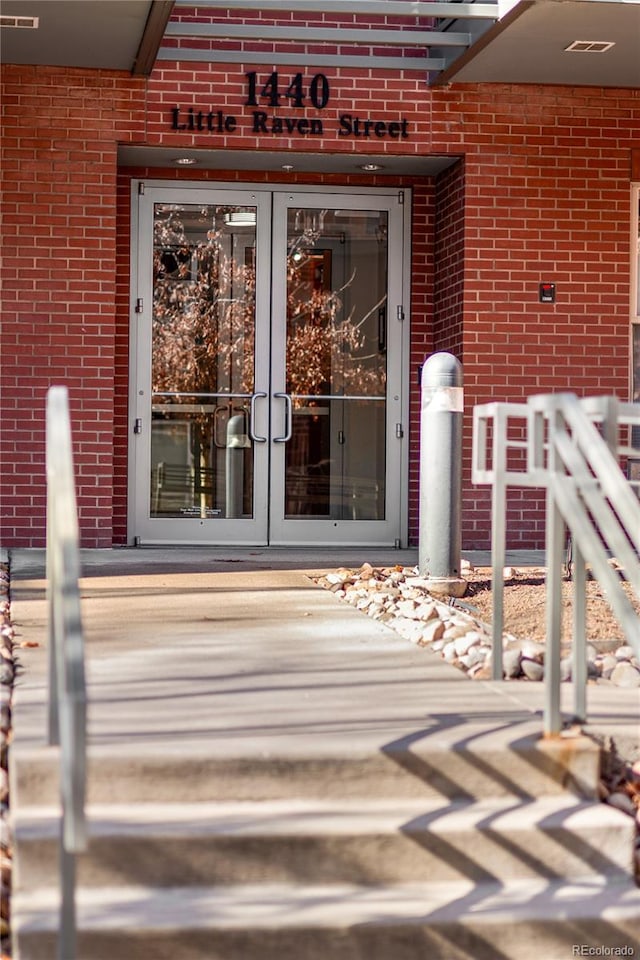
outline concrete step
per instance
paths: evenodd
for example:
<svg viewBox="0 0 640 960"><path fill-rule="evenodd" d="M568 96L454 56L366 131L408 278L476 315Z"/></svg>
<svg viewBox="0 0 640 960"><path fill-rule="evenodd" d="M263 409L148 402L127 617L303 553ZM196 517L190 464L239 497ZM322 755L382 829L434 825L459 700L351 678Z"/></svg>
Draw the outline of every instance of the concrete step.
<svg viewBox="0 0 640 960"><path fill-rule="evenodd" d="M358 748L347 732L335 738L320 730L317 737L265 737L258 734L249 740L207 736L141 744L124 742L90 746L88 755L87 796L88 803L121 803L300 798L341 799L376 796L381 799L441 798L466 801L502 796L526 799L569 791L588 798L596 797L600 768L600 749L589 737L574 735L548 740L541 737L538 717L522 723L496 723L495 718L477 718L450 725L437 723L387 741L380 749ZM12 804L17 808L59 802L58 750L45 747L21 748L11 750Z"/></svg>
<svg viewBox="0 0 640 960"><path fill-rule="evenodd" d="M415 883L384 886L262 884L224 887L151 889L143 887L87 888L78 892L78 956L85 960L238 960L427 960L568 960L575 945L597 948L635 948L640 942L640 891L629 881L593 878L568 884L563 881L524 880L501 884L447 883ZM49 887L17 894L16 945L14 960L49 960L56 955L57 906L55 893Z"/></svg>
<svg viewBox="0 0 640 960"><path fill-rule="evenodd" d="M88 851L77 858L77 880L82 886L151 885L159 887L273 882L378 884L407 880L501 882L517 878L573 879L597 874L614 878L631 877L635 827L632 818L613 808L564 794L530 801L507 798L471 802L431 800L274 801L90 806L87 810L90 839ZM59 812L57 808L22 808L14 814L15 886L23 890L58 884Z"/></svg>

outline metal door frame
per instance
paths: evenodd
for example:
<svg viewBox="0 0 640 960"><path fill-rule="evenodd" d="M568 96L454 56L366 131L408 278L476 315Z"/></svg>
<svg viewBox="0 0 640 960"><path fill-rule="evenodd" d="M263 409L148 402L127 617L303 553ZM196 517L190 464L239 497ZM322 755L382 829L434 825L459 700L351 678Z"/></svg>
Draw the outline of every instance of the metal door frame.
<svg viewBox="0 0 640 960"><path fill-rule="evenodd" d="M399 539L402 543L401 509L403 485L402 456L408 444L402 435L407 420L403 418L403 342L408 323L403 297L404 287L402 272L404 245L404 197L398 191L316 190L296 189L275 192L273 213L272 336L272 422L282 421L282 400L276 399L285 389L286 319L279 323L279 317L286 318L286 294L287 210L303 205L307 208L387 211L389 217L387 294L388 360L386 395L385 498L385 520L348 520L292 518L283 517L285 444L274 445L272 455L269 541L273 545L349 545L359 543L392 547Z"/></svg>
<svg viewBox="0 0 640 960"><path fill-rule="evenodd" d="M344 545L355 544L407 546L408 536L408 464L410 317L410 189L317 187L298 185L292 190L279 185L143 179L131 182L131 253L128 482L127 530L129 543L179 545L280 545L289 544ZM245 205L252 202L251 194L269 206L269 216L258 217L256 240L257 259L256 292L256 367L255 392L268 392L271 401L257 404L256 433L269 438L269 444L260 445L266 458L265 476L271 478L283 445L273 443L273 434L279 427L283 412L274 408L271 361L278 366L277 350L283 325L279 324L278 337L274 332L274 282L277 239L272 237L275 204L288 204L288 197L304 198L311 205L327 205L327 201L352 199L362 210L375 199L388 198L403 214L394 247L389 239L389 266L399 261L396 304L391 298L395 291L389 290L389 342L394 338L397 346L395 375L397 388L387 399L387 483L393 470L397 473L392 536L387 521L347 521L329 537L328 521L286 520L292 535L282 537L282 530L272 530L272 480L254 490L254 520L151 519L146 512L140 514L145 497L140 492L142 483L147 485L146 501L148 510L148 466L134 429L144 400L139 395L142 367L149 369L151 358L140 338L140 314L136 312L136 303L149 272L149 244L141 241L140 197L150 191L162 195L162 202L211 203L226 201ZM147 536L143 527L149 523L162 523L171 535ZM264 357L258 347L259 325L269 346ZM231 536L223 533L220 524L245 525ZM258 532L259 511L265 499L264 514L266 525ZM397 432L401 434L393 456L388 453ZM256 476L261 466L262 450L256 450ZM312 524L307 531L294 524ZM315 536L310 542L305 532ZM370 527L377 524L380 534Z"/></svg>

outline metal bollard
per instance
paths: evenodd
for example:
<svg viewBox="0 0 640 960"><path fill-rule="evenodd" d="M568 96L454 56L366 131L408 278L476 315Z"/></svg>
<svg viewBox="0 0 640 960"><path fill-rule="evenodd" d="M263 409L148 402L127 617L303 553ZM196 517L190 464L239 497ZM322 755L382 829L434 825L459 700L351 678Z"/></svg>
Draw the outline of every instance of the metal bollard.
<svg viewBox="0 0 640 960"><path fill-rule="evenodd" d="M420 516L419 525L419 572L429 579L429 588L436 592L452 596L463 596L467 583L461 579L462 424L463 414L463 382L462 365L451 353L441 352L428 357L421 370L420 486L419 495Z"/></svg>
<svg viewBox="0 0 640 960"><path fill-rule="evenodd" d="M241 518L243 513L244 471L244 450L252 445L246 432L247 427L245 414L238 414L230 417L227 426L225 459L226 469L226 510L225 517L230 518Z"/></svg>

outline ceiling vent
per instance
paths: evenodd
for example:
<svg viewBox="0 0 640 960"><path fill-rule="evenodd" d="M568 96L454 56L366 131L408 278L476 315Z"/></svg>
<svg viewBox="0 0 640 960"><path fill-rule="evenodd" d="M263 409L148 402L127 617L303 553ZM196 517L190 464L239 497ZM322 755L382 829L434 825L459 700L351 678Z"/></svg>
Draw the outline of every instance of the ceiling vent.
<svg viewBox="0 0 640 960"><path fill-rule="evenodd" d="M615 44L615 42L595 41L586 41L576 40L565 48L565 52L603 53L609 51Z"/></svg>
<svg viewBox="0 0 640 960"><path fill-rule="evenodd" d="M39 25L39 18L32 16L18 16L0 15L0 27L32 29L37 29Z"/></svg>

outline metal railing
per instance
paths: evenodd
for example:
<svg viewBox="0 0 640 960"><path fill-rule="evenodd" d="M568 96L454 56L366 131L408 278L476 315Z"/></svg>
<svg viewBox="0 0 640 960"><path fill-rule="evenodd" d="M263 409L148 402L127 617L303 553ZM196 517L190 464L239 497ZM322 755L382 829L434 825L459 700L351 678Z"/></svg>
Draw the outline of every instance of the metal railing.
<svg viewBox="0 0 640 960"><path fill-rule="evenodd" d="M58 960L76 960L75 854L87 848L87 832L85 814L86 752L86 693L84 663L84 647L78 583L80 572L78 526L67 388L51 387L48 392L46 422L47 524L46 570L47 576L49 665L49 745L60 745L60 785L62 809L60 843L60 870L61 900L58 942Z"/></svg>
<svg viewBox="0 0 640 960"><path fill-rule="evenodd" d="M608 397L579 400L573 393L532 397L527 404L492 403L474 408L472 482L492 484L493 678L503 678L502 652L504 609L504 578L506 531L506 493L508 486L545 488L546 492L546 543L547 631L545 665L546 684L544 730L549 736L561 732L560 691L561 623L563 566L567 529L573 546L574 601L572 667L575 720L586 721L587 654L586 649L586 556L593 576L598 579L628 641L640 657L640 621L608 560L618 558L633 592L640 599L640 504L631 483L625 476L619 463L640 458L640 450L628 444L628 434L640 425L640 406Z"/></svg>

